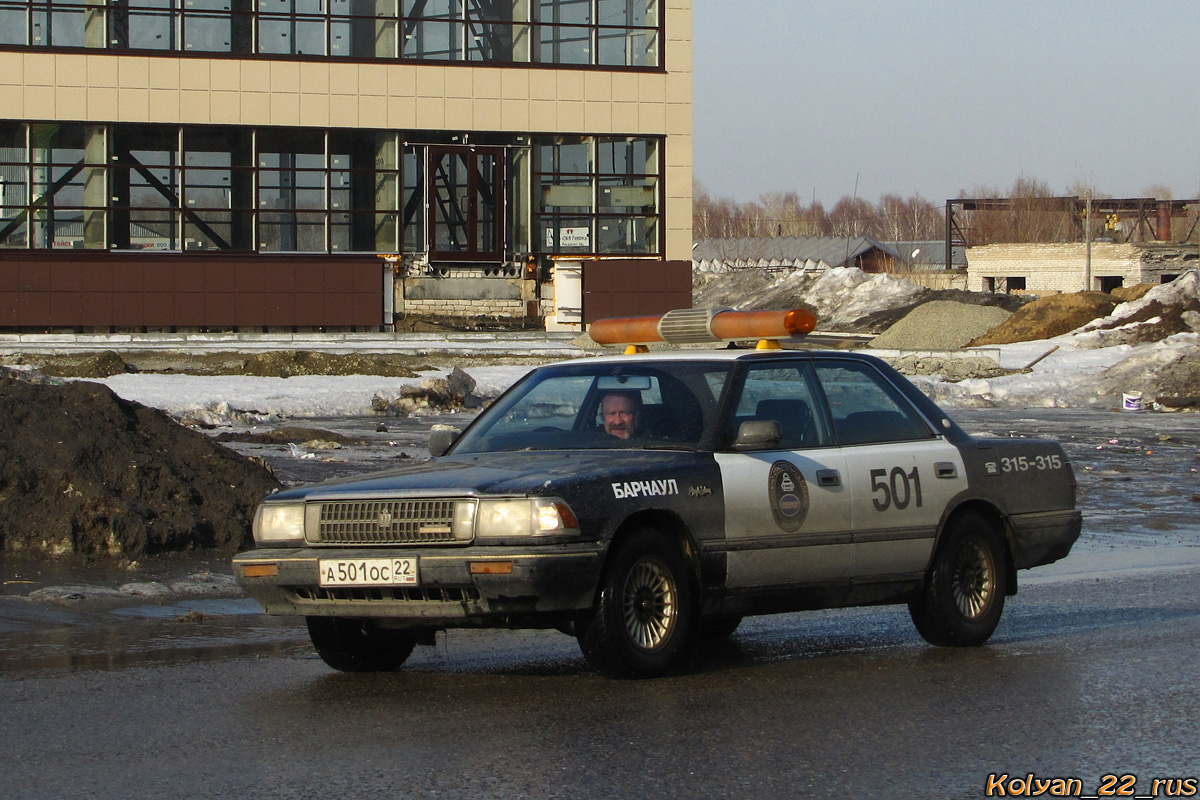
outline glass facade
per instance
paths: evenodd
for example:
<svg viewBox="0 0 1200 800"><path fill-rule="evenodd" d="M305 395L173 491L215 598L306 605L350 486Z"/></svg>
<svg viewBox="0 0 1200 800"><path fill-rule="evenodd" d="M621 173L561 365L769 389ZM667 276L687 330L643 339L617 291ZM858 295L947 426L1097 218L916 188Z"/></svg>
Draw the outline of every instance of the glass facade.
<svg viewBox="0 0 1200 800"><path fill-rule="evenodd" d="M125 251L359 252L425 254L433 260L507 262L532 253L658 254L661 183L661 141L655 138L487 135L488 145L467 145L451 135L431 144L406 140L406 132L197 126L56 124L0 122L0 249L83 249Z"/></svg>
<svg viewBox="0 0 1200 800"><path fill-rule="evenodd" d="M0 46L95 48L138 51L158 51L490 63L531 63L648 69L660 68L661 13L658 0L89 0L0 0Z"/></svg>
<svg viewBox="0 0 1200 800"><path fill-rule="evenodd" d="M658 139L642 137L576 137L558 136L546 141L536 140L533 177L535 201L534 229L537 233L536 251L546 253L651 254L658 252L658 228L661 172Z"/></svg>

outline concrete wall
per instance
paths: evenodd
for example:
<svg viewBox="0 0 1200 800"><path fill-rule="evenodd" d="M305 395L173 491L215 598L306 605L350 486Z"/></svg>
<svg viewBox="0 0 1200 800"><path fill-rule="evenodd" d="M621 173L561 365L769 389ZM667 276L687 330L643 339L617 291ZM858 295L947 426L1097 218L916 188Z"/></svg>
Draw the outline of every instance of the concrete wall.
<svg viewBox="0 0 1200 800"><path fill-rule="evenodd" d="M967 248L967 289L973 291L985 291L985 278L997 278L995 291L1004 291L1005 278L1025 278L1025 290L1033 294L1098 290L1104 277L1120 277L1124 285L1159 281L1143 270L1142 250L1132 244L1099 242L1092 245L1091 264L1092 285L1085 286L1086 245L1082 243L998 244Z"/></svg>

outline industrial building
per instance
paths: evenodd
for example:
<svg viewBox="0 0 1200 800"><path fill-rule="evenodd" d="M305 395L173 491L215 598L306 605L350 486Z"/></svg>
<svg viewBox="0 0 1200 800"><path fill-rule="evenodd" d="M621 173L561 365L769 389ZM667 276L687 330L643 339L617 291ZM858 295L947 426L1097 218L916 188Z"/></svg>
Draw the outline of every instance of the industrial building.
<svg viewBox="0 0 1200 800"><path fill-rule="evenodd" d="M452 323L568 324L611 312L649 313L690 303L692 152L691 0L78 0L0 0L0 331L213 330L392 330L414 319L444 318Z"/></svg>

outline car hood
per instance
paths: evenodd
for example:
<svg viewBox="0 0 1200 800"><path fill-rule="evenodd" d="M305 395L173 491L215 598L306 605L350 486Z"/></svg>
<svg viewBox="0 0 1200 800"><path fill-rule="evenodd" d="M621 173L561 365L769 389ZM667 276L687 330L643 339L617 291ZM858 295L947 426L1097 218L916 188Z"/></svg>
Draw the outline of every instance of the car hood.
<svg viewBox="0 0 1200 800"><path fill-rule="evenodd" d="M329 499L360 497L447 495L526 494L552 496L579 484L669 477L673 471L711 459L711 455L692 451L628 450L612 451L570 450L566 451L520 451L444 457L436 460L356 477L291 489L272 496L270 500Z"/></svg>

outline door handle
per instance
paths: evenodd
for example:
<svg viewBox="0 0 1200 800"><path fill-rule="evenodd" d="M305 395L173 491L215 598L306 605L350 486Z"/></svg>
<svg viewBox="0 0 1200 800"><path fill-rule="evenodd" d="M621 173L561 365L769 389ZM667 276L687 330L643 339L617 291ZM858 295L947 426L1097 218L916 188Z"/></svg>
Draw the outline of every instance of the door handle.
<svg viewBox="0 0 1200 800"><path fill-rule="evenodd" d="M841 485L840 474L837 470L830 469L816 470L818 485L822 487L835 487Z"/></svg>
<svg viewBox="0 0 1200 800"><path fill-rule="evenodd" d="M951 462L936 462L934 465L936 477L942 479L952 479L957 477L957 469L955 464Z"/></svg>

